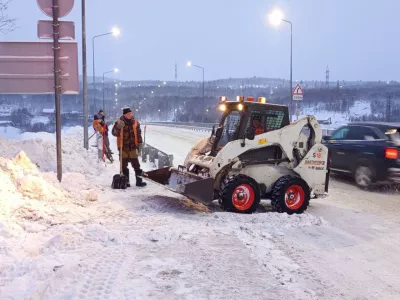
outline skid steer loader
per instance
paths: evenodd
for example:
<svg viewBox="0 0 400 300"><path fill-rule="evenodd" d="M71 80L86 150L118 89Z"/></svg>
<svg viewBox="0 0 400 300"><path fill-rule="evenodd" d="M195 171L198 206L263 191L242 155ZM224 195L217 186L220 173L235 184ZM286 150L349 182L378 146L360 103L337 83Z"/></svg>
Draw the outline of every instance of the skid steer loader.
<svg viewBox="0 0 400 300"><path fill-rule="evenodd" d="M329 177L329 157L328 148L321 144L322 130L315 117L309 115L290 124L288 107L266 103L266 98L260 98L255 101L252 97L245 98L241 96L235 101L228 101L225 96L220 98L219 110L223 113L219 124L214 126L211 136L200 139L187 156L183 166L176 168L170 167L146 172L145 177L191 199L206 204L218 199L220 206L227 211L242 213L255 213L261 198L270 199L274 211L291 214L304 212L307 208L311 197L325 196L328 191Z"/></svg>

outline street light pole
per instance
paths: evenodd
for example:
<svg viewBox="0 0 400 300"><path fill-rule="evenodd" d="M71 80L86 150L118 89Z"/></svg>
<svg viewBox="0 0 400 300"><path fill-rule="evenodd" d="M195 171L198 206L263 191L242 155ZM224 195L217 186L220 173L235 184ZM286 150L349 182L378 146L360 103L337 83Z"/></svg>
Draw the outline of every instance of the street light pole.
<svg viewBox="0 0 400 300"><path fill-rule="evenodd" d="M275 9L272 13L269 14L269 20L272 25L277 26L282 22L288 23L290 26L291 33L290 34L291 43L290 50L290 84L289 107L291 106L292 102L292 95L293 81L292 83L293 77L292 79L293 69L292 61L293 55L293 23L285 19L283 13L279 9ZM290 121L292 121L292 113L290 113ZM297 100L296 102L296 113L297 111Z"/></svg>
<svg viewBox="0 0 400 300"><path fill-rule="evenodd" d="M116 67L114 70L108 71L103 73L102 89L103 95L103 109L105 112L105 92L104 85L105 79L105 75L109 73L117 73L118 71L118 70Z"/></svg>
<svg viewBox="0 0 400 300"><path fill-rule="evenodd" d="M94 95L93 102L94 108L96 104L95 98L96 100L96 91L95 66L95 39L101 37L109 35L119 36L120 32L121 31L117 28L112 28L114 29L110 32L94 36L92 39L92 49L93 55L92 53L93 59L93 86L94 92L93 90Z"/></svg>
<svg viewBox="0 0 400 300"><path fill-rule="evenodd" d="M88 93L87 84L87 66L86 43L86 16L85 1L87 0L81 0L82 2L82 38L82 55L83 77L83 115L84 125L84 147L87 151L89 149L88 142L88 102L87 95L88 97L87 91Z"/></svg>
<svg viewBox="0 0 400 300"><path fill-rule="evenodd" d="M192 67L192 66L198 68L202 70L202 95L203 109L205 106L205 71L204 67L202 67L198 65L192 64L190 61L189 63L188 61L187 66Z"/></svg>
<svg viewBox="0 0 400 300"><path fill-rule="evenodd" d="M290 38L291 38L290 43L291 44L290 49L290 91L289 100L289 104L292 104L292 97L293 81L292 83L293 77L292 79L293 69L292 65L293 59L293 27L292 22L291 22L287 20L283 19L281 20L289 24L290 24L290 31L291 29ZM290 114L290 121L292 121L292 114ZM296 115L297 113L297 100L296 102Z"/></svg>

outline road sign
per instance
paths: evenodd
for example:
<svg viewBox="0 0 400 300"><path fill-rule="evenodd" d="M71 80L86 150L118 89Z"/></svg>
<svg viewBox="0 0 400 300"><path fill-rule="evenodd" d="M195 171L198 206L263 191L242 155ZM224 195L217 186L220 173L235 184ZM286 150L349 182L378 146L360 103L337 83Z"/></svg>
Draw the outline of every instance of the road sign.
<svg viewBox="0 0 400 300"><path fill-rule="evenodd" d="M295 101L299 100L303 100L303 97L304 93L300 85L298 83L293 91L293 100Z"/></svg>
<svg viewBox="0 0 400 300"><path fill-rule="evenodd" d="M54 94L54 61L53 42L0 42L0 94ZM61 92L64 94L79 94L79 87L77 42L60 43L60 64Z"/></svg>
<svg viewBox="0 0 400 300"><path fill-rule="evenodd" d="M57 17L61 18L67 16L71 11L74 5L74 0L60 0L58 6L59 4L59 16ZM43 13L50 17L53 17L53 11L52 13L53 5L53 0L37 0L37 3L39 7L42 11Z"/></svg>
<svg viewBox="0 0 400 300"><path fill-rule="evenodd" d="M60 34L59 39L64 40L74 40L75 38L75 26L74 22L70 21L59 21L59 28ZM53 39L53 22L49 20L39 20L38 23L38 37L41 39Z"/></svg>

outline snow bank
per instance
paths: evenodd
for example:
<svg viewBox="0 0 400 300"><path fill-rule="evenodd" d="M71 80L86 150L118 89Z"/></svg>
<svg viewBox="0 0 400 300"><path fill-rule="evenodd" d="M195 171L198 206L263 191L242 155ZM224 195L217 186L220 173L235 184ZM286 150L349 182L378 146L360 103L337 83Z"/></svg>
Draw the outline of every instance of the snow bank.
<svg viewBox="0 0 400 300"><path fill-rule="evenodd" d="M10 159L14 158L21 150L25 152L32 162L43 171L50 172L56 172L56 150L55 135L50 133L41 132L39 133L24 133L11 139L7 139L0 137L0 149L2 149L1 156ZM83 147L83 131L82 127L73 127L65 130L62 135L62 150L63 171L68 172L72 172L88 174L93 174L97 171L92 168L96 163L91 154L95 148L86 151Z"/></svg>
<svg viewBox="0 0 400 300"><path fill-rule="evenodd" d="M43 212L56 207L51 204L58 204L70 202L77 203L81 205L87 200L97 200L97 192L92 188L83 175L77 174L65 174L64 183L58 183L55 173L42 173L36 165L31 162L24 152L21 152L12 160L0 157L0 215L8 218L21 217L35 220L44 219Z"/></svg>

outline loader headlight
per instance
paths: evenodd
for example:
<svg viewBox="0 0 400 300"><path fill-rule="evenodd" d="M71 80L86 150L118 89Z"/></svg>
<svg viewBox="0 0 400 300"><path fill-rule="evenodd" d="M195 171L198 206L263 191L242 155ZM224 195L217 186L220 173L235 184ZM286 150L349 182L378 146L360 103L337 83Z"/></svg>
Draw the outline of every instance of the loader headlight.
<svg viewBox="0 0 400 300"><path fill-rule="evenodd" d="M221 104L220 106L219 104L219 110L222 112L226 111L226 105L225 104Z"/></svg>
<svg viewBox="0 0 400 300"><path fill-rule="evenodd" d="M266 98L264 97L259 97L258 100L259 103L264 103L265 105L266 101Z"/></svg>
<svg viewBox="0 0 400 300"><path fill-rule="evenodd" d="M243 110L243 105L244 104L240 103L238 105L238 110L241 111Z"/></svg>

